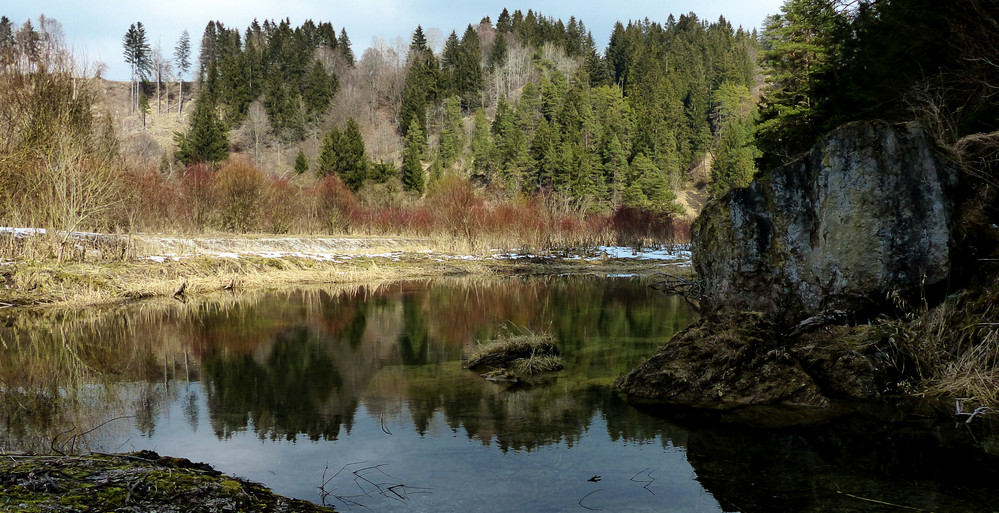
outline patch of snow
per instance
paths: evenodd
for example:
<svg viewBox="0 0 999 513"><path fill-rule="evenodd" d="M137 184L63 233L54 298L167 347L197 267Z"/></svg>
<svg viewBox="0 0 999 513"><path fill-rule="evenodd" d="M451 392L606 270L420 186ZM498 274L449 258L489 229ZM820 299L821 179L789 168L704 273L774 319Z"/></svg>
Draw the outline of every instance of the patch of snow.
<svg viewBox="0 0 999 513"><path fill-rule="evenodd" d="M630 247L614 246L600 246L591 251L563 257L566 260L584 260L592 261L606 259L642 260L651 261L659 261L673 263L683 266L691 257L689 248L686 244L669 249L650 249L636 250ZM498 252L493 255L493 259L506 259L511 260L527 258L539 258L537 254L527 253Z"/></svg>
<svg viewBox="0 0 999 513"><path fill-rule="evenodd" d="M10 233L19 238L26 237L30 235L38 235L47 233L45 229L41 228L27 228L5 227L0 227L0 233Z"/></svg>

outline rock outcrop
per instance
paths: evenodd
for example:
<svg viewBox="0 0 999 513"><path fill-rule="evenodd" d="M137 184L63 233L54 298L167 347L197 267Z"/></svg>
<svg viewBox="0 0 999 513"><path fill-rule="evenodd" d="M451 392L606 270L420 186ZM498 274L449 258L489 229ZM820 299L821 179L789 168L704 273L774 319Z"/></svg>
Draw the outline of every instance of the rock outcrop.
<svg viewBox="0 0 999 513"><path fill-rule="evenodd" d="M853 312L867 310L893 292L905 295L947 280L951 271L952 225L953 207L949 194L957 184L957 165L937 151L916 123L900 125L879 122L850 123L829 134L802 159L772 171L769 176L710 202L692 226L693 262L701 281L705 309L711 310L754 311L765 313L778 323L789 325L824 311L839 310Z"/></svg>
<svg viewBox="0 0 999 513"><path fill-rule="evenodd" d="M872 122L848 124L828 135L800 160L772 171L769 176L708 203L692 227L693 260L701 286L703 319L672 339L651 358L615 384L632 397L683 405L723 409L746 405L773 404L824 407L834 398L870 398L893 393L905 377L899 376L884 335L871 326L830 326L852 315L873 314L890 297L916 296L937 283L945 283L952 271L954 208L951 198L957 185L957 164L939 153L917 125Z"/></svg>

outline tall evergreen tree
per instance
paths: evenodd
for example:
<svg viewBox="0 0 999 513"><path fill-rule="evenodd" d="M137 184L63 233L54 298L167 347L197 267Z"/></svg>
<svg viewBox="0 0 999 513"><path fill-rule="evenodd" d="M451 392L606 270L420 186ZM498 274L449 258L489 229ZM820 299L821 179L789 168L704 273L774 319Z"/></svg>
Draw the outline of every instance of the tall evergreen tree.
<svg viewBox="0 0 999 513"><path fill-rule="evenodd" d="M177 42L174 53L174 61L178 74L179 89L178 102L178 120L182 114L184 99L183 87L184 79L191 65L190 56L191 58L190 37L186 28L182 33Z"/></svg>
<svg viewBox="0 0 999 513"><path fill-rule="evenodd" d="M309 119L316 121L328 108L339 86L336 74L328 74L322 62L316 60L305 80L303 95L306 113Z"/></svg>
<svg viewBox="0 0 999 513"><path fill-rule="evenodd" d="M488 176L492 166L493 156L493 144L490 125L484 109L480 107L475 113L473 130L471 143L471 147L473 162L473 167L477 173L483 176Z"/></svg>
<svg viewBox="0 0 999 513"><path fill-rule="evenodd" d="M355 56L352 49L350 40L346 32L345 28L342 28L339 38L337 41L337 48L341 53L347 63L352 68L355 64Z"/></svg>
<svg viewBox="0 0 999 513"><path fill-rule="evenodd" d="M461 39L458 64L455 70L455 86L462 99L463 107L469 111L479 106L484 85L483 71L481 64L482 58L480 42L478 34L472 26L468 25Z"/></svg>
<svg viewBox="0 0 999 513"><path fill-rule="evenodd" d="M439 94L441 82L438 61L427 45L422 29L418 26L413 36L408 57L408 69L406 78L403 88L402 103L399 116L400 130L404 137L408 135L408 130L416 120L421 129L421 134L426 134L427 122L426 115L428 106L436 102Z"/></svg>
<svg viewBox="0 0 999 513"><path fill-rule="evenodd" d="M762 101L759 141L775 164L810 146L822 131L822 125L816 122L824 118L829 107L827 100L832 92L829 87L835 58L839 51L839 36L842 32L844 21L831 2L812 0L786 0L781 9L782 13L769 19L763 36L769 47L765 52L763 62L768 82Z"/></svg>
<svg viewBox="0 0 999 513"><path fill-rule="evenodd" d="M147 79L152 65L150 48L144 27L140 21L131 25L123 38L124 54L125 62L130 65L131 75L131 88L130 92L131 104L131 111L134 112L138 106L141 82Z"/></svg>
<svg viewBox="0 0 999 513"><path fill-rule="evenodd" d="M339 172L345 184L356 192L363 184L367 176L369 163L363 138L358 124L352 116L348 120L341 139L340 155L341 165Z"/></svg>
<svg viewBox="0 0 999 513"><path fill-rule="evenodd" d="M326 133L323 138L317 162L317 175L322 177L337 173L340 165L339 149L341 145L341 132L336 126L332 126Z"/></svg>
<svg viewBox="0 0 999 513"><path fill-rule="evenodd" d="M201 93L195 103L194 111L191 116L190 125L186 133L175 133L177 148L176 158L187 165L199 162L216 163L227 160L229 150L226 129L217 114L217 108L209 95Z"/></svg>
<svg viewBox="0 0 999 513"><path fill-rule="evenodd" d="M440 134L439 151L439 157L443 168L449 169L460 155L464 146L464 131L461 113L460 101L455 95L445 100L444 108L445 108L443 127Z"/></svg>
<svg viewBox="0 0 999 513"><path fill-rule="evenodd" d="M402 172L403 186L405 190L412 191L422 194L425 187L425 183L424 172L422 162L425 153L426 141L418 122L416 119L411 121L411 125L407 132L404 144Z"/></svg>

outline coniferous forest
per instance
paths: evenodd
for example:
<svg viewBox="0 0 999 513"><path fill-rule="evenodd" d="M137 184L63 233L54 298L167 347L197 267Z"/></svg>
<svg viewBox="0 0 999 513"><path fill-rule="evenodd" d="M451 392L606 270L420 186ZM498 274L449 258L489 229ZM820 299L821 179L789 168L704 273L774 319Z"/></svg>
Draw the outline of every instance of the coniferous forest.
<svg viewBox="0 0 999 513"><path fill-rule="evenodd" d="M549 193L582 206L589 212L607 212L623 206L667 216L678 212L674 192L685 185L688 174L724 139L727 153L717 171L727 184L753 175L752 131L745 128L753 113L752 93L758 77L756 36L721 20L707 24L692 14L669 18L665 25L648 21L618 24L603 56L583 23L573 18L565 23L532 12L502 11L494 23L488 17L446 37L440 52L431 48L422 27L416 27L407 48L371 48L356 63L345 30L338 36L329 22L291 27L287 21L256 23L242 31L212 21L205 30L199 62L199 92L190 131L179 138L178 158L186 164L226 157L206 150L218 136L200 136L199 126L218 123L233 131L246 124L253 102L260 102L272 137L290 145L316 140L313 170L317 176L336 175L355 193L365 186L398 178L402 189L422 194L447 172L455 172L476 184L512 195ZM365 78L375 97L362 106L367 119L329 115L342 78L356 88L358 78ZM366 134L387 130L397 138L377 148L367 148L359 125L364 121Z"/></svg>
<svg viewBox="0 0 999 513"><path fill-rule="evenodd" d="M241 28L210 21L200 35L177 34L176 46L151 48L141 21L122 28L123 58L131 67L128 108L113 115L99 92L110 90L97 69L81 69L67 49L57 20L0 21L0 111L3 223L68 229L339 233L505 232L517 238L551 242L555 230L573 234L565 241L606 240L629 230L642 237L672 238L697 209L685 208L681 196L697 189L715 195L746 184L759 172L793 159L829 129L854 119L919 120L941 142L951 143L971 133L992 131L997 118L996 1L957 0L942 6L928 0L789 0L756 31L733 26L723 18L705 21L692 13L616 23L608 42L597 42L581 19L553 19L541 13L504 10L446 34L414 26L410 39L378 40L356 56L346 28L324 21L261 20ZM167 141L147 134L147 116L161 112L182 120ZM142 120L141 129L123 130L122 115Z"/></svg>

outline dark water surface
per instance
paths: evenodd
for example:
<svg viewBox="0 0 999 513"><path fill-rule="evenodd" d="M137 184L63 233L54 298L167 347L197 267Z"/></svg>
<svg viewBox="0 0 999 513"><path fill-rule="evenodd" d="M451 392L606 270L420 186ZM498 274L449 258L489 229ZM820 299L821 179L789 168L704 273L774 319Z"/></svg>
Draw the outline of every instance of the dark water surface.
<svg viewBox="0 0 999 513"><path fill-rule="evenodd" d="M999 439L988 420L965 425L894 405L857 408L852 413L804 427L782 429L750 427L727 416L658 411L651 415L629 405L608 386L690 322L693 314L681 299L659 294L640 278L601 278L589 276L490 280L453 279L372 287L303 290L211 298L195 303L143 303L111 312L8 318L0 329L0 381L4 395L0 450L126 451L144 449L210 463L219 470L263 483L279 493L336 506L339 510L414 511L999 511ZM490 383L460 366L461 353L469 344L522 330L553 334L565 358L566 370L514 387Z"/></svg>

